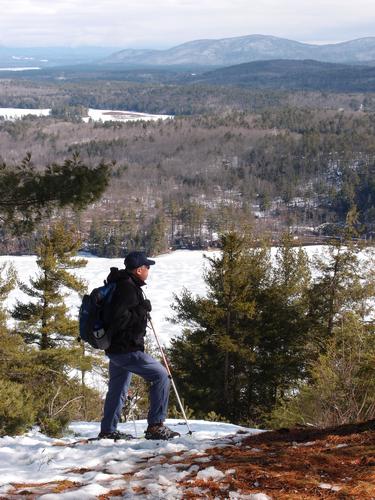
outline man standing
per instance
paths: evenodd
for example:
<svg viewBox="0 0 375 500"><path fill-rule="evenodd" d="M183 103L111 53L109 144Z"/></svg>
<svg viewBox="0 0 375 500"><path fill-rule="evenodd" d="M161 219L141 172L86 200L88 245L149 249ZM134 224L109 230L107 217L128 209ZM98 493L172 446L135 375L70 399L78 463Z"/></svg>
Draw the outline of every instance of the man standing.
<svg viewBox="0 0 375 500"><path fill-rule="evenodd" d="M118 431L117 427L126 398L133 372L142 377L150 383L150 406L148 414L148 427L145 433L145 439L170 439L180 435L163 424L167 414L170 384L170 380L166 369L156 360L144 352L144 337L146 333L147 317L151 309L151 303L143 294L142 289L148 276L150 266L155 264L155 261L148 259L143 252L134 251L128 254L125 260L125 269L112 268L106 281L117 283L111 303L109 314L109 329L112 336L111 346L105 351L109 361L109 380L99 438L120 439L128 436Z"/></svg>

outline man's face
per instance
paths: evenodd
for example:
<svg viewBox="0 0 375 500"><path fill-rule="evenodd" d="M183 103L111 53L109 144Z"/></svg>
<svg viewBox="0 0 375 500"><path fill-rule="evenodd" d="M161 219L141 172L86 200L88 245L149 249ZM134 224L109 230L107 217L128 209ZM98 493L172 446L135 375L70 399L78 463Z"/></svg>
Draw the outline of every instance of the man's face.
<svg viewBox="0 0 375 500"><path fill-rule="evenodd" d="M142 265L142 266L136 269L136 273L137 277L141 279L142 281L146 281L149 273L149 270L150 266L146 265Z"/></svg>

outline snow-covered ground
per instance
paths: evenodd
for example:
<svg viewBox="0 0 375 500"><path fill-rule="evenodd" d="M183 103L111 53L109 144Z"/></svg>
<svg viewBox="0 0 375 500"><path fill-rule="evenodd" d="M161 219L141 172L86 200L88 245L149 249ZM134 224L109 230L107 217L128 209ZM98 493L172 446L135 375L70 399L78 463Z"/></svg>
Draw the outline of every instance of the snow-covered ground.
<svg viewBox="0 0 375 500"><path fill-rule="evenodd" d="M38 116L48 116L50 113L50 109L37 109L17 108L0 108L0 117L2 117L6 120L13 120L20 119L27 115Z"/></svg>
<svg viewBox="0 0 375 500"><path fill-rule="evenodd" d="M140 120L145 121L156 121L160 119L163 120L174 117L170 115L163 115L151 114L118 110L104 110L88 108L88 117L82 119L87 123L90 119L94 121L120 121L124 122L131 121L136 121Z"/></svg>
<svg viewBox="0 0 375 500"><path fill-rule="evenodd" d="M163 120L174 117L170 115L161 115L119 110L105 110L89 108L87 117L83 118L83 121L87 123L91 120L94 121L100 121L104 122L109 121L119 121L123 122L132 121L152 121ZM40 116L48 116L51 110L49 109L0 108L0 116L7 120L12 120L19 119L27 115Z"/></svg>
<svg viewBox="0 0 375 500"><path fill-rule="evenodd" d="M80 438L96 436L99 430L99 423L73 422L70 428L74 435L61 439L53 439L40 434L36 428L23 436L0 438L0 498L23 498L21 492L30 492L28 498L48 500L85 500L94 499L113 490L121 490L121 496L114 496L110 498L180 499L186 498L185 493L179 486L178 482L186 478L220 481L227 475L234 474L235 470L228 467L225 473L207 464L211 457L206 451L214 446L234 445L250 434L262 431L244 428L229 424L201 421L189 421L193 435L186 434L186 426L177 420L168 420L167 424L182 435L169 441L148 441L141 437L147 424L145 420L118 425L120 430L129 433L136 434L139 438L129 441L100 440L87 444L65 445L75 442ZM266 499L267 495L247 496L232 492L227 498L239 499L243 498ZM70 488L64 492L52 493L60 485ZM196 497L198 492L194 486ZM240 430L242 434L235 434Z"/></svg>

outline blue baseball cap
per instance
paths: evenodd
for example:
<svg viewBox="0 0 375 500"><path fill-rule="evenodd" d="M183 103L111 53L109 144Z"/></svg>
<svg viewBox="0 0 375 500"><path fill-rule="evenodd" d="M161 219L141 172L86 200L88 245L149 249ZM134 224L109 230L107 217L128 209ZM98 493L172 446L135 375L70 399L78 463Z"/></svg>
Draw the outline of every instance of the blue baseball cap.
<svg viewBox="0 0 375 500"><path fill-rule="evenodd" d="M155 261L147 258L145 253L144 252L136 251L131 251L126 257L124 261L126 268L130 270L133 270L144 265L149 266L154 265Z"/></svg>

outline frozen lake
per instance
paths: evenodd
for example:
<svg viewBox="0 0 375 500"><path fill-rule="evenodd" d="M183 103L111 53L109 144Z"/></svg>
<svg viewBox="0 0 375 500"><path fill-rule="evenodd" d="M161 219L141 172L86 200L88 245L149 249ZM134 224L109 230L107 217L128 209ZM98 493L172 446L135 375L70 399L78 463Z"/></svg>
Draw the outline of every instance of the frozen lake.
<svg viewBox="0 0 375 500"><path fill-rule="evenodd" d="M38 67L0 67L0 71L10 71L14 72L23 71L35 70L39 70L42 68Z"/></svg>
<svg viewBox="0 0 375 500"><path fill-rule="evenodd" d="M153 308L152 315L154 326L163 344L168 344L171 338L180 335L183 326L173 324L166 320L172 315L171 306L174 294L179 295L184 288L188 289L195 295L204 295L206 291L203 275L204 270L207 266L207 260L203 255L216 256L219 251L213 252L180 250L155 257L156 265L151 267L148 281L144 291L152 303ZM124 268L123 258L109 259L90 256L87 260L87 267L75 270L75 274L85 280L89 290L102 285L109 272L110 267ZM37 273L36 256L0 256L0 264L12 261L22 282L28 282L29 277L33 276ZM68 293L66 300L72 316L77 318L80 302L79 296L75 293ZM10 295L7 302L8 306L12 306L17 298L24 301L26 296L19 290L13 290ZM310 258L311 256L323 253L327 247L319 246L310 246L305 248ZM370 253L374 256L373 248ZM277 249L273 249L273 255Z"/></svg>
<svg viewBox="0 0 375 500"><path fill-rule="evenodd" d="M94 121L100 121L104 122L109 121L118 121L122 122L135 121L150 121L165 120L174 117L170 115L151 114L135 112L123 110L107 110L88 108L88 117L83 117L83 121L87 123L91 120ZM27 115L40 116L49 116L51 109L37 109L15 108L0 108L0 116L7 120L12 120L20 119Z"/></svg>
<svg viewBox="0 0 375 500"><path fill-rule="evenodd" d="M155 257L156 265L151 268L147 285L144 289L147 296L151 301L153 306L152 317L155 328L163 344L168 344L171 338L181 333L182 326L169 323L166 318L173 314L170 306L173 301L173 293L179 294L184 287L192 291L196 294L204 294L206 289L202 274L205 265L204 252L196 251L183 250ZM109 273L110 267L124 268L123 258L111 259L92 257L87 257L87 267L73 271L76 275L83 278L87 283L89 290L102 284ZM13 262L21 281L27 283L29 278L36 275L38 269L35 256L0 256L0 264L7 262ZM78 294L70 292L65 300L73 317L77 317L80 301ZM7 302L8 307L13 306L17 299L24 301L30 299L19 290L12 290Z"/></svg>

